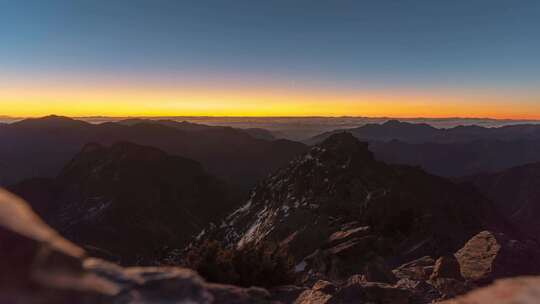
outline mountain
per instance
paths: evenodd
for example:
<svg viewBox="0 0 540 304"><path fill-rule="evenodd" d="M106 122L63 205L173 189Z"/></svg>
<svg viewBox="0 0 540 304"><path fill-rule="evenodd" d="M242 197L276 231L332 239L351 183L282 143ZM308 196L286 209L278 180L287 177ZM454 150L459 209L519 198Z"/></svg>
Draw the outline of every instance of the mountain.
<svg viewBox="0 0 540 304"><path fill-rule="evenodd" d="M480 174L463 178L462 180L471 182L478 187L479 190L496 203L496 207L512 222L522 230L539 240L540 240L540 224L537 219L540 214L540 163L533 163L489 174Z"/></svg>
<svg viewBox="0 0 540 304"><path fill-rule="evenodd" d="M285 140L265 140L253 137L243 130L224 127L215 127L171 121L156 122L144 120L133 120L121 123L92 124L64 117L51 116L43 118L24 120L16 123L0 126L0 141L3 147L0 151L0 159L6 166L4 179L14 182L31 177L51 177L57 174L65 163L75 155L85 144L92 142L107 145L123 141L156 147L168 153L197 160L211 173L235 185L247 190L270 172L285 164L293 157L306 149L303 144Z"/></svg>
<svg viewBox="0 0 540 304"><path fill-rule="evenodd" d="M223 127L215 127L202 124L198 124L185 121L178 121L163 119L154 120L148 119L135 118L133 119L127 119L116 122L123 125L130 126L141 124L155 124L172 127L180 130L189 132L200 131L216 128L225 128Z"/></svg>
<svg viewBox="0 0 540 304"><path fill-rule="evenodd" d="M44 219L66 237L94 254L127 264L148 263L162 249L168 247L181 247L205 226L231 210L238 198L228 190L224 183L206 173L199 162L176 156L171 156L157 149L129 143L120 143L107 147L96 144L86 145L55 179L38 179L26 181L12 187L12 191L25 198Z"/></svg>
<svg viewBox="0 0 540 304"><path fill-rule="evenodd" d="M377 161L368 149L368 144L360 141L347 132L333 135L259 184L246 204L228 216L219 227L204 232L198 241L212 239L225 240L225 245L236 248L271 243L287 249L294 258L297 273L320 273L332 279L343 279L353 274L362 272L365 266L379 261L390 266L396 266L403 262L427 255L440 256L454 252L476 233L487 228L508 229L506 222L492 210L491 203L471 187L456 184L445 179L428 174L419 168L406 166L390 165Z"/></svg>
<svg viewBox="0 0 540 304"><path fill-rule="evenodd" d="M442 134L442 129L438 129L424 123L417 124L402 122L395 120L390 120L381 124L370 123L360 127L351 129L331 131L316 136L308 140L307 143L311 144L315 144L320 142L332 135L345 131L362 140L371 141L371 140L382 141L387 141L397 139L405 141L418 142L418 141L433 140Z"/></svg>
<svg viewBox="0 0 540 304"><path fill-rule="evenodd" d="M185 121L178 122L178 121L162 119L158 120L142 119L127 119L116 122L125 125L131 126L144 123L149 124L155 124L173 127L180 130L190 132L202 131L206 130L215 129L213 130L234 129L246 133L254 138L268 140L275 140L273 133L265 129L257 128L235 129L235 128L219 126L212 126L201 124L193 123Z"/></svg>
<svg viewBox="0 0 540 304"><path fill-rule="evenodd" d="M477 126L461 126L445 129L439 129L426 124L416 124L391 120L381 124L367 124L361 127L348 130L357 138L370 142L370 149L374 152L377 159L390 163L420 166L428 172L437 175L448 177L457 177L501 170L528 163L540 161L540 125L532 124L515 125L493 128L489 128ZM334 131L316 136L307 142L314 144L331 135L343 131Z"/></svg>
<svg viewBox="0 0 540 304"><path fill-rule="evenodd" d="M345 131L349 132L359 139L369 141L381 141L385 142L395 140L410 143L448 143L463 142L479 140L540 140L540 124L523 124L506 126L489 128L474 125L470 126L458 126L445 129L433 127L425 123L413 123L403 122L396 120L390 120L381 124L370 123L360 127L350 129L330 131L316 136L306 140L306 143L311 144L319 143L333 134L339 133Z"/></svg>
<svg viewBox="0 0 540 304"><path fill-rule="evenodd" d="M493 172L533 162L540 162L540 140L480 140L450 143L409 143L395 140L387 142L371 142L370 147L377 159L390 163L418 166L432 174L448 177L457 177L488 172Z"/></svg>

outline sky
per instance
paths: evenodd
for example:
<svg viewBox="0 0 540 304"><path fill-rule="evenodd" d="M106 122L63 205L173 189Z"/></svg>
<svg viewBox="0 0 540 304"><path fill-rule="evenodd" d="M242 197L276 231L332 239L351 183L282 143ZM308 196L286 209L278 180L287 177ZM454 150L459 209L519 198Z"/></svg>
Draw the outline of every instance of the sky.
<svg viewBox="0 0 540 304"><path fill-rule="evenodd" d="M0 115L23 116L40 116L50 114L77 116L107 115L116 116L164 116L187 115L229 116L378 116L401 117L476 117L540 119L540 1L534 0L406 0L234 0L47 0L0 0Z"/></svg>

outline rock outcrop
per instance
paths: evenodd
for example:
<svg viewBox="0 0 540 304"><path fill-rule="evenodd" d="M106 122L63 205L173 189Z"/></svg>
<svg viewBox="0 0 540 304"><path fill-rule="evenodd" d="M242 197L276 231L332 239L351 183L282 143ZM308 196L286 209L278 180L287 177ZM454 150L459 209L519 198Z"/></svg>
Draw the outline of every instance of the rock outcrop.
<svg viewBox="0 0 540 304"><path fill-rule="evenodd" d="M496 233L488 231L481 231L465 244L466 245L455 254L460 267L461 275L467 280L480 284L489 283L495 279L519 275L536 274L540 273L540 261L539 263L540 252L538 244L533 241L525 241L512 239L502 233Z"/></svg>
<svg viewBox="0 0 540 304"><path fill-rule="evenodd" d="M348 133L340 133L332 136L262 182L253 192L247 203L229 216L216 228L205 232L200 238L223 240L230 246L240 248L249 244L274 243L286 248L295 259L297 273L320 273L332 280L343 280L354 274L379 273L374 277L381 277L384 268L394 267L408 261L428 255L436 257L452 254L476 233L497 223L498 217L493 213L488 201L469 187L463 187L441 178L430 175L418 168L385 164L374 159L366 144L359 141ZM381 280L391 284L393 279L384 274Z"/></svg>
<svg viewBox="0 0 540 304"><path fill-rule="evenodd" d="M82 249L64 239L42 221L23 201L0 189L0 266L2 270L0 274L0 303L50 304L75 303L85 304L114 303L137 303L141 304L150 303L271 303L270 294L267 290L259 288L241 288L233 286L206 283L198 274L191 270L177 267L139 267L123 268L117 265L94 258L89 258Z"/></svg>

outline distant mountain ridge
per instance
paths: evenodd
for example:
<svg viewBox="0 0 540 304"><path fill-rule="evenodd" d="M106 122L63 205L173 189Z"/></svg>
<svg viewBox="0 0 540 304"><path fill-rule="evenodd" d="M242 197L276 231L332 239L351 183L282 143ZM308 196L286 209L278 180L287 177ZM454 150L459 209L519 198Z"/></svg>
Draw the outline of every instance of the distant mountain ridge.
<svg viewBox="0 0 540 304"><path fill-rule="evenodd" d="M118 123L93 124L60 116L49 116L42 118L25 120L10 124L0 126L0 141L5 148L0 151L0 161L7 166L5 179L12 182L31 177L48 177L55 176L66 162L74 156L86 143L93 142L108 145L121 141L126 141L156 147L174 155L182 156L200 161L211 173L229 181L245 189L249 188L272 170L288 162L292 157L306 150L303 144L286 140L267 140L254 137L247 131L225 127L216 127L170 121L131 120Z"/></svg>
<svg viewBox="0 0 540 304"><path fill-rule="evenodd" d="M392 120L382 124L370 124L349 130L356 138L370 142L370 150L374 152L377 159L390 163L420 166L428 172L436 175L448 177L457 177L487 172L493 172L533 162L540 162L540 125L528 124L489 128L477 126L460 126L447 129L439 129L426 124L414 124ZM323 140L332 134L343 132L343 130L322 134L311 139L310 144Z"/></svg>
<svg viewBox="0 0 540 304"><path fill-rule="evenodd" d="M306 143L311 144L315 144L323 140L333 134L345 131L350 133L361 140L374 141L388 141L397 140L409 143L423 143L427 142L436 143L447 143L462 142L478 140L540 140L540 124L523 124L489 128L474 125L466 126L458 126L445 129L441 128L437 128L425 123L413 123L403 122L396 120L390 120L381 124L367 124L358 128L339 130L324 133L307 140Z"/></svg>
<svg viewBox="0 0 540 304"><path fill-rule="evenodd" d="M517 140L513 141L493 140L479 140L450 143L408 143L396 140L387 142L371 142L370 147L378 159L390 163L418 166L433 174L448 177L457 177L489 172L494 172L517 166L540 161L540 140Z"/></svg>

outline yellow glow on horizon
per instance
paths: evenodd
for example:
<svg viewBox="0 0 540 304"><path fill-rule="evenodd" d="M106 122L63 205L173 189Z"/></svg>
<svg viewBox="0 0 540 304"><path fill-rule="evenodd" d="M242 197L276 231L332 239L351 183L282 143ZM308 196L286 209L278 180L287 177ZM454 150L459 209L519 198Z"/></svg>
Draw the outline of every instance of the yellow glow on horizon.
<svg viewBox="0 0 540 304"><path fill-rule="evenodd" d="M453 93L432 91L422 92L406 91L334 92L299 89L259 88L244 89L240 88L206 88L202 87L180 88L162 88L123 86L85 86L69 85L62 87L55 85L26 86L21 85L11 85L0 88L0 115L6 115L22 117L34 117L52 114L71 116L307 116L353 116L418 117L479 117L525 119L540 119L540 104L518 96L503 96L494 94L464 93Z"/></svg>

